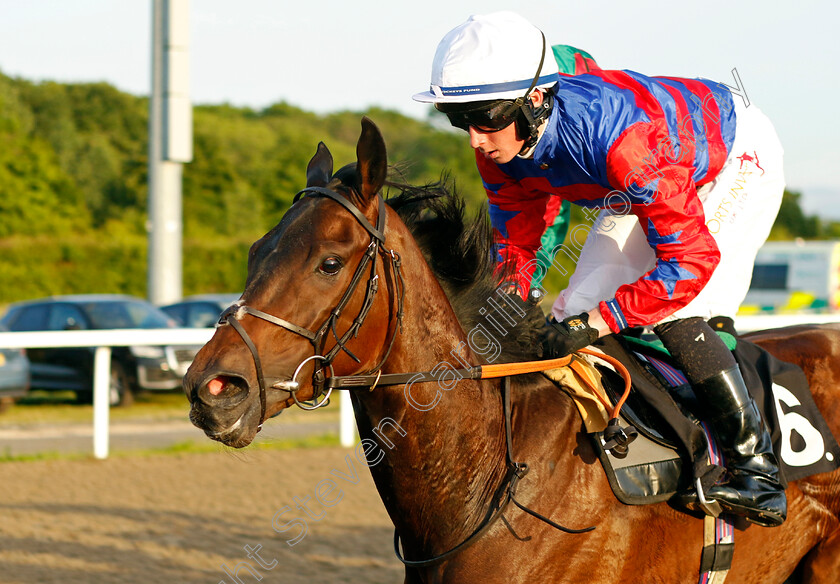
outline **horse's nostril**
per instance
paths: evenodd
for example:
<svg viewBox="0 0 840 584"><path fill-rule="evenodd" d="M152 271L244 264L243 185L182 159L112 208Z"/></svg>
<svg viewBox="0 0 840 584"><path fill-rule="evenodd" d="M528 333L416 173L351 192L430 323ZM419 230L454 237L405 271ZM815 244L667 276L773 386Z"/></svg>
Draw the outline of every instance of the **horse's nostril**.
<svg viewBox="0 0 840 584"><path fill-rule="evenodd" d="M223 379L219 377L217 377L208 382L207 386L209 391L211 395L218 396L223 390L225 386L225 383Z"/></svg>
<svg viewBox="0 0 840 584"><path fill-rule="evenodd" d="M247 382L239 376L220 375L210 379L204 383L199 393L199 397L206 403L213 402L215 405L231 407L241 403L247 396L249 392L249 388Z"/></svg>

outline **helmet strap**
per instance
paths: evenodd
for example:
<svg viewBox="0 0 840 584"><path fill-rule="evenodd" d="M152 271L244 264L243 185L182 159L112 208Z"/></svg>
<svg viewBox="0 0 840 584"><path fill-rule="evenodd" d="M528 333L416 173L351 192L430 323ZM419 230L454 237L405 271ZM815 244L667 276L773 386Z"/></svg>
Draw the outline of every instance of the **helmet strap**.
<svg viewBox="0 0 840 584"><path fill-rule="evenodd" d="M537 113L530 97L532 92L535 88L540 77L546 54L546 41L544 33L540 30L542 38L542 51L540 61L533 79L528 90L511 104L509 112L518 108L515 124L518 137L525 141L520 154L528 150L535 145L539 137L539 127L541 122L550 113L553 102L550 91L544 92L544 101Z"/></svg>
<svg viewBox="0 0 840 584"><path fill-rule="evenodd" d="M546 42L544 34L540 30L542 38L542 51L540 61L534 77L528 89L524 95L516 99L511 107L521 107L530 102L530 96L536 85L540 77L545 58L546 50Z"/></svg>

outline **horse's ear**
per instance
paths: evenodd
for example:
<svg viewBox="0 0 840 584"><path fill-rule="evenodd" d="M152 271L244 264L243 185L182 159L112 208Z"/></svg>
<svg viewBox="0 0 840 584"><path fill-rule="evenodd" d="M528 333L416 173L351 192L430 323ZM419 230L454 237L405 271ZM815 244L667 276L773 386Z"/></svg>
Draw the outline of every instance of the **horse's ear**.
<svg viewBox="0 0 840 584"><path fill-rule="evenodd" d="M367 200L371 200L380 190L384 184L387 172L387 158L384 140L376 125L368 117L362 117L362 132L357 145L357 170L361 178L361 194Z"/></svg>
<svg viewBox="0 0 840 584"><path fill-rule="evenodd" d="M306 175L307 179L307 187L317 186L318 187L324 187L329 183L332 176L333 164L332 156L327 147L323 142L319 142L316 153L310 161L307 167Z"/></svg>

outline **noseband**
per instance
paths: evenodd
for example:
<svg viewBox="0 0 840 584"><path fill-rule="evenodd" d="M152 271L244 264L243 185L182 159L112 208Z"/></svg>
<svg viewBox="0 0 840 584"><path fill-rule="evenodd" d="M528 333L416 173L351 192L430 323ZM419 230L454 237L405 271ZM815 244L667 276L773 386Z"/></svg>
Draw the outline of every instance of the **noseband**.
<svg viewBox="0 0 840 584"><path fill-rule="evenodd" d="M315 353L300 363L289 381L281 381L272 385L273 388L289 391L297 406L307 410L314 410L327 404L334 386L330 386L326 395L320 402L316 401L323 393L326 381L325 368L329 369L330 377L334 377L332 363L341 350L358 363L362 361L345 346L352 337L356 337L371 308L379 286L379 277L376 273L377 256L382 256L384 266L390 264L394 275L395 295L397 299L396 322L391 332L387 350L379 363L372 371L378 371L389 355L402 322L404 291L400 256L396 251L384 249L386 212L383 198L378 194L378 215L376 227L345 197L334 191L323 187L307 187L295 195L293 203L304 197L326 197L341 205L355 218L370 235L371 241L359 263L346 290L323 324L315 331L294 324L286 320L243 304L234 304L222 313L217 326L230 325L239 333L252 355L256 369L260 392L261 424L265 420L266 408L266 383L257 347L239 321L246 313L309 339ZM337 321L361 282L369 265L369 275L361 309L346 332L340 337L336 328ZM311 402L299 401L296 394L300 387L297 377L304 365L313 360L320 360L320 366L316 366L312 378L314 392ZM324 356L320 354L329 330L337 342Z"/></svg>

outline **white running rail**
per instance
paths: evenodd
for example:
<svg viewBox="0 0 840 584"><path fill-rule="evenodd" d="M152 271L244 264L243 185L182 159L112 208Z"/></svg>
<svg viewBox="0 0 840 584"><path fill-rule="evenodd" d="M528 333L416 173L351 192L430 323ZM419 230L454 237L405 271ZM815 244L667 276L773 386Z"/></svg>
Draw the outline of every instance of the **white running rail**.
<svg viewBox="0 0 840 584"><path fill-rule="evenodd" d="M109 393L111 348L117 346L204 345L211 337L215 329L178 328L174 329L133 329L31 332L0 332L0 347L9 348L96 347L94 369L94 424L93 441L94 456L99 459L107 459L109 448ZM735 325L737 330L743 332L782 327L799 324L840 323L840 314L792 314L788 315L753 315L737 317ZM340 402L340 440L343 447L353 447L356 437L355 422L348 392L342 392Z"/></svg>

